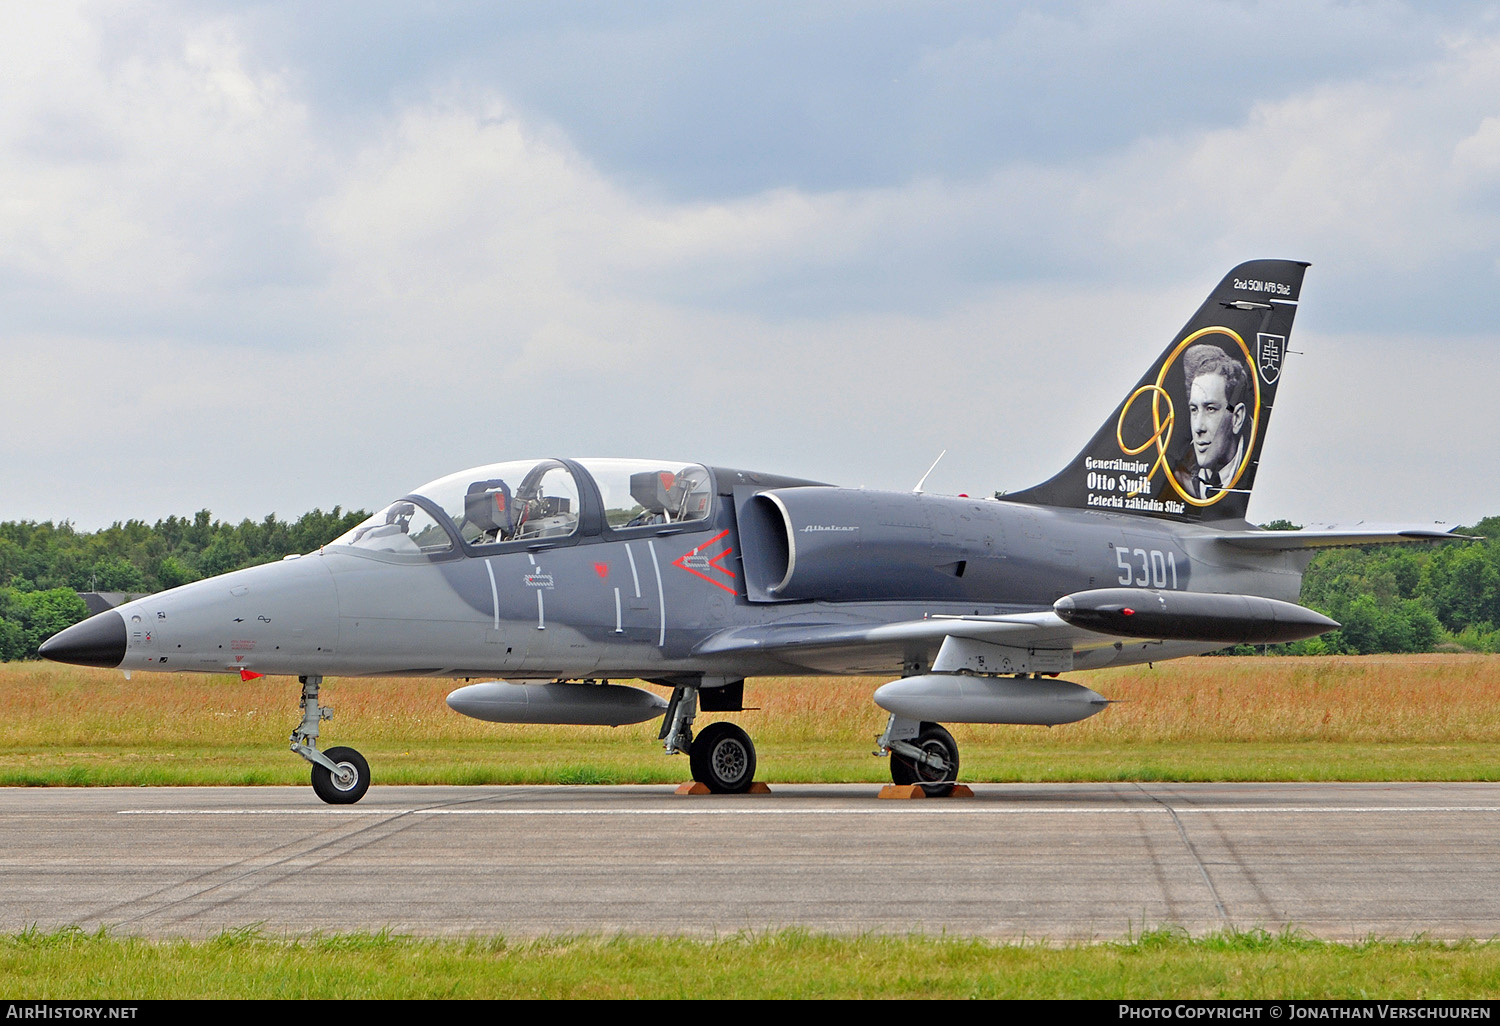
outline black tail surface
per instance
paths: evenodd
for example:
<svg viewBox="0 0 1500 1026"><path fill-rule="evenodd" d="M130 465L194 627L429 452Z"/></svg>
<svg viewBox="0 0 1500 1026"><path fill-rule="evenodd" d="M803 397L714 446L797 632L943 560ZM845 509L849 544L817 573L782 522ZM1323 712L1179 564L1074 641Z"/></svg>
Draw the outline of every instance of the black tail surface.
<svg viewBox="0 0 1500 1026"><path fill-rule="evenodd" d="M1108 510L1179 519L1203 521L1244 518L1283 365L1307 263L1283 260L1256 260L1239 265L1227 275L1084 448L1064 470L1039 486L1003 496L1006 500L1056 506Z"/></svg>

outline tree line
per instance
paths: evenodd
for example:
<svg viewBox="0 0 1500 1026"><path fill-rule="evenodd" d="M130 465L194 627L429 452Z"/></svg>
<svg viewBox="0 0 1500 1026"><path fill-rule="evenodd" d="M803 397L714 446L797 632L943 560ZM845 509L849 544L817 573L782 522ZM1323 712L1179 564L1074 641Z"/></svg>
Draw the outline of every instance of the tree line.
<svg viewBox="0 0 1500 1026"><path fill-rule="evenodd" d="M292 522L270 515L258 522L247 519L235 524L215 520L207 509L186 518L174 516L149 524L135 519L93 532L79 532L70 523L0 522L0 661L33 657L44 639L89 615L79 592L151 593L248 566L275 561L288 554L312 552L360 523L369 514L335 507L327 513L317 508ZM1240 646L1236 653L1269 651L1290 654L1358 654L1456 649L1500 653L1500 519L1497 515L1457 533L1482 536L1483 542L1328 550L1315 556L1302 581L1301 602L1341 622L1341 629L1314 639L1269 648ZM1274 529L1296 529L1295 525L1280 520L1264 526Z"/></svg>
<svg viewBox="0 0 1500 1026"><path fill-rule="evenodd" d="M1302 580L1300 602L1342 623L1341 629L1312 639L1281 646L1272 646L1266 651L1293 654L1369 654L1383 652L1424 652L1445 649L1500 653L1500 516L1492 516L1455 533L1482 537L1482 542L1387 546L1326 550L1314 558ZM1297 529L1280 520L1263 526L1275 529ZM1236 652L1261 651L1242 645Z"/></svg>
<svg viewBox="0 0 1500 1026"><path fill-rule="evenodd" d="M34 657L42 640L89 615L79 592L153 593L240 568L278 560L287 554L311 552L357 525L369 515L366 511L345 512L338 505L328 512L316 509L291 522L271 514L258 522L247 519L236 524L215 520L208 509L187 517L170 516L153 524L134 519L94 532L77 531L70 523L19 521L0 523L0 661Z"/></svg>

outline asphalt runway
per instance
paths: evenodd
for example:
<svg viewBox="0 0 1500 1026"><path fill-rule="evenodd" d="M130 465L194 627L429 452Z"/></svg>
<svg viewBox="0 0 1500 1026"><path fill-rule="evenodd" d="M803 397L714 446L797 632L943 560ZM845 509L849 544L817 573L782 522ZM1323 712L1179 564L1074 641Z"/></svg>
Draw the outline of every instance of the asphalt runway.
<svg viewBox="0 0 1500 1026"><path fill-rule="evenodd" d="M684 797L665 787L375 787L356 807L324 807L307 788L152 788L0 789L0 930L108 927L123 934L199 937L252 924L273 935L386 928L419 936L669 933L708 936L798 926L821 932L926 932L1054 942L1117 938L1169 925L1198 934L1228 927L1300 930L1331 939L1500 936L1500 784L1395 784L978 784L969 800L881 801L874 785L775 785L770 796Z"/></svg>

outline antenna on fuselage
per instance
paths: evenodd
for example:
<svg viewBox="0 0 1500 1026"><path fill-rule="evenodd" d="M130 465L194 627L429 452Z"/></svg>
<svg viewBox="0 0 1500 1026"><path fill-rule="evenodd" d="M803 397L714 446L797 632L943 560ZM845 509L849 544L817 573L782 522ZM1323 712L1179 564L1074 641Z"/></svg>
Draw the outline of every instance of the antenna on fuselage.
<svg viewBox="0 0 1500 1026"><path fill-rule="evenodd" d="M941 460L947 453L945 448L934 461L927 471L912 490L913 493L922 493L925 482Z"/></svg>

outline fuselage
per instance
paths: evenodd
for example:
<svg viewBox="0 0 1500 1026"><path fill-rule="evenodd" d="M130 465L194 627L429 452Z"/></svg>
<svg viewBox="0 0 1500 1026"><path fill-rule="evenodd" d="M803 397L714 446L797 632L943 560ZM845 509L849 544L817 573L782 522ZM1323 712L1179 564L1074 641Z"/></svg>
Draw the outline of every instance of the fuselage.
<svg viewBox="0 0 1500 1026"><path fill-rule="evenodd" d="M411 675L524 679L672 678L700 674L727 678L786 673L902 673L933 659L937 641L790 656L774 650L715 651L709 640L746 628L870 627L938 617L992 617L1049 610L1062 595L1102 588L1253 594L1295 602L1306 555L1226 550L1209 542L1216 529L1112 512L1044 507L992 499L841 488L788 478L664 461L544 460L495 465L451 476L406 496L351 533L315 552L205 580L134 601L70 629L100 650L96 663L109 666L123 622L117 664L125 669L345 676ZM1080 669L1191 654L1216 647L1200 642L1122 641L1076 631L1072 665ZM50 642L53 657L69 643L67 632Z"/></svg>
<svg viewBox="0 0 1500 1026"><path fill-rule="evenodd" d="M1430 539L1430 529L1272 536L1245 520L1306 265L1294 260L1244 262L1227 274L1068 464L1035 487L996 499L840 488L811 481L669 461L604 459L511 461L451 474L399 499L321 550L144 598L75 625L44 643L40 654L66 662L158 670L297 675L303 714L290 746L312 764L312 786L327 803L356 802L370 784L369 766L352 748L317 749L324 676L416 675L478 679L447 696L455 712L508 723L622 724L661 716L663 749L689 755L694 779L717 793L743 793L755 778L755 746L741 726L719 719L695 730L696 713L744 712L744 678L780 674L881 674L899 676L871 696L890 715L875 752L890 757L892 784L935 796L953 792L959 767L957 743L940 722L1057 725L1096 715L1109 701L1060 673L1195 654L1227 645L1296 641L1339 626L1325 615L1296 605L1302 572L1316 546ZM637 678L673 689L670 701L644 689L599 680Z"/></svg>

